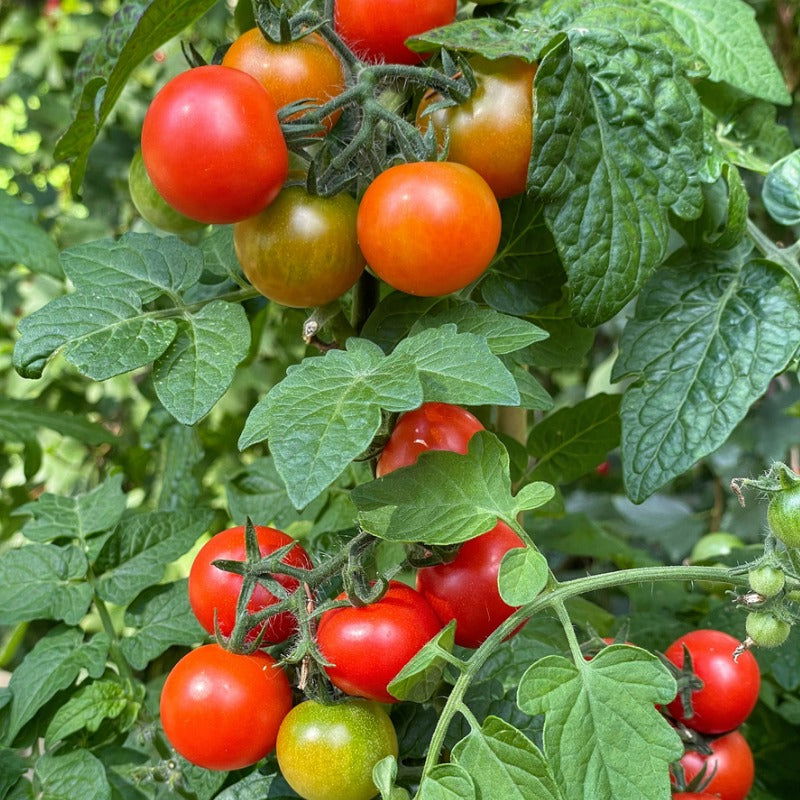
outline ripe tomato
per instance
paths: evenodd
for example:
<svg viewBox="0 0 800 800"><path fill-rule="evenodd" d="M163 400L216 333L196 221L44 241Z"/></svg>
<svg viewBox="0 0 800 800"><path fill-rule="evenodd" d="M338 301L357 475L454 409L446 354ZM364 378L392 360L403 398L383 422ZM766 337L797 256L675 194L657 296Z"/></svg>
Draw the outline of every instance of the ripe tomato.
<svg viewBox="0 0 800 800"><path fill-rule="evenodd" d="M223 635L230 636L235 624L237 603L243 580L242 576L216 568L212 562L220 559L245 561L245 527L239 526L218 533L202 547L193 561L188 582L189 600L195 615L202 626L210 633L214 633L214 617L216 612L218 626ZM296 621L290 613L284 612L270 618L266 624L265 642L276 643L284 641L296 631ZM293 539L281 531L266 526L255 526L261 556L266 556L278 549L292 543ZM259 584L255 589L248 605L250 611L255 612L275 603L279 600L263 586ZM298 543L281 561L288 565L308 569L313 566L307 552ZM279 584L292 593L299 585L299 581L288 576L280 575L275 577ZM254 629L250 636L258 635Z"/></svg>
<svg viewBox="0 0 800 800"><path fill-rule="evenodd" d="M680 792L672 795L672 800L720 800L720 796L716 794L712 795L704 792L700 793L690 792Z"/></svg>
<svg viewBox="0 0 800 800"><path fill-rule="evenodd" d="M442 403L424 403L417 409L405 413L400 416L377 462L376 471L377 477L381 477L399 468L415 464L421 453L431 450L442 450L466 454L469 442L474 434L484 429L480 421L469 412L459 406Z"/></svg>
<svg viewBox="0 0 800 800"><path fill-rule="evenodd" d="M760 671L757 663L751 652L744 652L737 661L733 661L733 652L740 644L735 638L723 632L712 630L697 630L677 639L666 651L665 656L681 669L684 662L683 647L684 643L691 654L694 673L704 682L704 687L692 694L693 717L685 718L680 698L673 700L667 708L674 718L702 733L715 734L726 732L734 729L747 719L757 702L760 684Z"/></svg>
<svg viewBox="0 0 800 800"><path fill-rule="evenodd" d="M753 784L755 771L752 753L746 740L737 730L710 742L713 755L705 756L695 751L687 751L681 760L687 782L692 780L700 771L706 763L706 775L711 778L704 792L712 796L716 796L722 800L745 800Z"/></svg>
<svg viewBox="0 0 800 800"><path fill-rule="evenodd" d="M440 109L428 115L423 114L430 105L441 101L441 96L433 90L427 93L420 104L417 114L417 127L424 132L431 124L441 147L449 142L448 160L469 166L484 178L498 198L505 198L525 192L533 142L533 81L537 65L512 57L493 60L476 56L471 60L478 88L464 104Z"/></svg>
<svg viewBox="0 0 800 800"><path fill-rule="evenodd" d="M355 284L365 267L365 262L357 243L356 224L358 205L349 195L341 194L328 198L310 195L302 187L287 187L273 203L258 215L237 224L234 231L236 252L245 274L256 289L268 298L286 306L303 308L324 305L335 300Z"/></svg>
<svg viewBox="0 0 800 800"><path fill-rule="evenodd" d="M509 550L526 546L521 538L504 522L499 522L491 530L463 544L452 562L420 569L417 575L417 588L433 608L444 626L456 619L455 643L463 647L476 648L503 622L517 609L502 601L498 586L498 575L502 559Z"/></svg>
<svg viewBox="0 0 800 800"><path fill-rule="evenodd" d="M192 763L208 769L225 770L239 769L255 763L274 749L280 724L292 706L292 691L285 673L268 654L261 652L250 655L236 655L212 643L193 650L178 662L165 680L160 701L161 721L165 734L177 751Z"/></svg>
<svg viewBox="0 0 800 800"><path fill-rule="evenodd" d="M368 188L362 199L358 214L358 240L368 264L380 278L396 289L418 296L440 296L460 290L479 277L489 266L497 250L501 232L501 217L497 201L487 183L473 170L460 164L435 162L400 164L381 173Z"/></svg>
<svg viewBox="0 0 800 800"><path fill-rule="evenodd" d="M791 486L774 494L768 506L767 517L770 528L776 537L790 548L800 547L800 489L796 486Z"/></svg>
<svg viewBox="0 0 800 800"><path fill-rule="evenodd" d="M379 0L336 0L334 10L334 25L337 32L358 56L366 61L405 64L417 64L426 57L407 48L404 43L409 38L435 28L447 25L455 20L457 0Z"/></svg>
<svg viewBox="0 0 800 800"><path fill-rule="evenodd" d="M148 175L144 166L141 152L137 152L132 160L129 173L129 191L134 205L142 217L149 223L162 230L177 234L186 234L202 230L206 224L192 220L173 209L158 193Z"/></svg>
<svg viewBox="0 0 800 800"><path fill-rule="evenodd" d="M253 28L236 39L223 58L222 65L248 73L265 87L279 108L297 101L307 99L323 104L343 91L345 86L345 76L342 62L321 35L313 33L292 42L276 43L267 41L258 28ZM324 124L327 130L331 129L342 112L337 112L325 119ZM295 114L289 119L297 119L302 114Z"/></svg>
<svg viewBox="0 0 800 800"><path fill-rule="evenodd" d="M393 580L384 597L375 603L362 607L339 608L327 611L322 615L318 629L317 640L323 655L333 666L325 668L333 684L347 694L362 697L384 703L398 702L387 690L387 686L414 655L441 630L442 626L436 614L421 594L410 587ZM343 594L336 599L345 599L347 595Z"/></svg>
<svg viewBox="0 0 800 800"><path fill-rule="evenodd" d="M290 786L305 800L371 800L378 791L372 779L372 768L386 756L398 756L398 744L396 734L390 718L378 704L365 700L352 699L333 704L323 704L309 700L298 705L287 715L279 730L276 752L281 773Z"/></svg>
<svg viewBox="0 0 800 800"><path fill-rule="evenodd" d="M154 98L145 117L142 133L142 152L146 169L158 192L172 207L190 218L207 223L233 223L257 214L277 196L288 174L288 152L278 121L275 103L264 88L253 78L240 71L221 66L204 66L186 71L169 81Z"/></svg>

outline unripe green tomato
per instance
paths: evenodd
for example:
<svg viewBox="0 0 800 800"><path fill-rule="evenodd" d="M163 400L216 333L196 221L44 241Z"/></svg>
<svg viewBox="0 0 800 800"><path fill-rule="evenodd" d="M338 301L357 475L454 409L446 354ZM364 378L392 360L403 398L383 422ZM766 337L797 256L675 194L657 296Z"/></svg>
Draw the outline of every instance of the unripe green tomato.
<svg viewBox="0 0 800 800"><path fill-rule="evenodd" d="M800 603L800 589L795 589L788 592L786 596L789 600L795 603Z"/></svg>
<svg viewBox="0 0 800 800"><path fill-rule="evenodd" d="M746 630L747 634L757 646L768 648L777 647L784 643L790 634L791 626L787 623L766 612L751 612L746 618Z"/></svg>
<svg viewBox="0 0 800 800"><path fill-rule="evenodd" d="M751 589L766 598L774 597L781 592L785 584L785 574L780 570L770 566L763 566L750 571L748 576Z"/></svg>
<svg viewBox="0 0 800 800"><path fill-rule="evenodd" d="M772 496L768 508L767 518L770 528L776 537L788 547L793 548L800 547L800 489L795 488L781 490Z"/></svg>
<svg viewBox="0 0 800 800"><path fill-rule="evenodd" d="M237 28L240 33L244 33L256 27L255 15L252 0L239 0L234 11L234 20Z"/></svg>
<svg viewBox="0 0 800 800"><path fill-rule="evenodd" d="M738 536L725 532L714 532L701 537L697 542L691 552L688 561L693 564L713 560L729 554L735 549L744 547L744 543Z"/></svg>
<svg viewBox="0 0 800 800"><path fill-rule="evenodd" d="M298 705L285 717L279 731L276 752L281 773L290 786L305 800L369 800L379 794L371 776L374 766L388 756L398 756L398 746L396 734L390 718L378 703L361 699L350 699L339 703L325 704L309 700Z"/></svg>
<svg viewBox="0 0 800 800"><path fill-rule="evenodd" d="M181 214L170 206L157 191L145 169L141 151L135 154L131 163L129 173L129 191L134 205L142 217L148 222L161 230L177 234L188 234L203 230L207 225L191 219Z"/></svg>

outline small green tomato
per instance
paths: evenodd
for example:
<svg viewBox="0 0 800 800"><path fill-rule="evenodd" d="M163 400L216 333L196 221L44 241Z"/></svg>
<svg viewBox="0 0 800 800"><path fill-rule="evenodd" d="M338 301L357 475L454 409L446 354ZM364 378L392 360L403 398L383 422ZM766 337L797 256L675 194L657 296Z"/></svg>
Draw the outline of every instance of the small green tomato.
<svg viewBox="0 0 800 800"><path fill-rule="evenodd" d="M768 507L767 517L770 528L776 537L789 548L795 548L800 547L800 488L793 487L787 489L783 489L773 495Z"/></svg>
<svg viewBox="0 0 800 800"><path fill-rule="evenodd" d="M757 646L768 648L777 647L784 643L790 634L791 626L787 623L778 619L768 612L751 612L746 618L746 630L747 634Z"/></svg>
<svg viewBox="0 0 800 800"><path fill-rule="evenodd" d="M775 596L783 590L785 583L785 574L780 570L771 566L762 566L750 571L748 575L751 589L766 598L770 598Z"/></svg>

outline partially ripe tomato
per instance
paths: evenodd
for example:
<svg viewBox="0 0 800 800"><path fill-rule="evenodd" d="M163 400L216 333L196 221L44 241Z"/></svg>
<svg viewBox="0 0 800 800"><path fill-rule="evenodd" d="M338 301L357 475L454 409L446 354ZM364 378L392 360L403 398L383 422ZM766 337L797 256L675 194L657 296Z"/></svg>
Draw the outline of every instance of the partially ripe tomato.
<svg viewBox="0 0 800 800"><path fill-rule="evenodd" d="M463 544L452 562L420 569L417 575L417 588L435 611L444 626L456 619L455 642L462 647L476 648L517 609L502 601L498 586L498 577L501 561L509 550L524 547L526 543L505 523L501 521L489 531Z"/></svg>
<svg viewBox="0 0 800 800"><path fill-rule="evenodd" d="M222 570L212 564L217 560L245 561L245 527L239 526L218 533L201 548L193 562L189 576L188 589L190 603L199 623L213 635L215 612L220 632L229 637L235 625L237 604L243 580L242 576ZM280 643L296 632L296 621L288 611L272 616L267 622L264 642ZM292 544L294 540L283 532L266 526L256 526L255 531L261 555L265 557L284 546ZM277 598L262 585L257 585L248 604L249 612L256 612L277 602ZM290 566L306 569L312 569L312 562L302 545L296 544L281 561ZM298 588L299 581L289 576L276 575L274 579L290 593ZM254 638L259 631L253 630L249 637Z"/></svg>
<svg viewBox="0 0 800 800"><path fill-rule="evenodd" d="M362 198L358 214L358 240L368 264L379 277L395 289L417 296L440 296L460 290L476 280L489 266L496 253L500 238L502 221L497 201L486 181L473 170L460 164L445 162L422 162L397 165L380 174L371 184Z"/></svg>
<svg viewBox="0 0 800 800"><path fill-rule="evenodd" d="M351 0L336 0L334 8L334 25L337 32L348 45L361 59L372 62L384 62L400 64L417 64L426 57L406 47L404 43L409 38L435 28L447 25L455 20L457 0Z"/></svg>
<svg viewBox="0 0 800 800"><path fill-rule="evenodd" d="M387 686L414 655L441 630L442 626L434 611L420 593L400 582L392 581L387 592L378 602L362 607L348 607L332 609L323 613L318 627L317 640L323 655L333 665L325 669L332 683L347 694L386 703L398 702L387 690ZM347 599L343 593L337 599Z"/></svg>
<svg viewBox="0 0 800 800"><path fill-rule="evenodd" d="M325 705L315 701L306 701L295 707L284 720L279 731L276 752L281 773L289 785L305 800L369 800L377 795L378 791L372 779L372 772L375 765L384 758L398 755L398 744L396 734L390 718L378 704L367 700L351 699Z"/></svg>
<svg viewBox="0 0 800 800"><path fill-rule="evenodd" d="M288 175L288 151L278 121L275 103L265 89L253 78L241 71L222 66L203 66L186 71L169 81L154 98L145 116L142 133L142 153L147 171L156 189L169 205L192 219L206 223L232 223L255 215L276 198Z"/></svg>
<svg viewBox="0 0 800 800"><path fill-rule="evenodd" d="M687 751L680 762L684 769L686 781L690 782L706 764L706 774L711 780L704 789L705 793L723 800L745 800L753 784L755 772L754 762L751 749L741 733L735 731L710 742L712 755L706 756L694 751Z"/></svg>
<svg viewBox="0 0 800 800"><path fill-rule="evenodd" d="M169 674L163 686L160 703L161 722L168 740L179 753L195 765L214 770L235 770L254 764L274 749L280 725L292 706L292 691L285 673L268 654L261 652L250 655L236 655L213 644L200 647L183 657Z"/></svg>
<svg viewBox="0 0 800 800"><path fill-rule="evenodd" d="M356 233L357 202L347 194L324 197L311 195L300 187L285 188L275 201L258 215L237 224L234 230L234 240L237 256L248 279L259 292L268 298L285 306L303 308L325 305L340 297L356 283L365 267L365 262L358 245Z"/></svg>
<svg viewBox="0 0 800 800"><path fill-rule="evenodd" d="M442 450L466 454L470 440L475 433L485 429L475 416L459 406L443 403L430 402L400 416L378 460L376 467L376 474L379 478L399 468L415 464L421 453L431 450Z"/></svg>
<svg viewBox="0 0 800 800"><path fill-rule="evenodd" d="M345 86L345 76L342 62L320 34L313 33L291 42L275 43L267 41L258 28L253 28L236 39L223 58L222 65L244 71L263 85L279 108L300 100L312 100L321 105L342 92ZM340 117L340 110L324 120L324 127L329 131ZM288 119L297 119L302 114L296 114Z"/></svg>
<svg viewBox="0 0 800 800"><path fill-rule="evenodd" d="M471 59L477 86L470 98L462 104L439 109L429 114L424 114L430 106L443 100L434 90L426 94L419 106L416 119L417 127L424 132L432 126L441 147L449 143L448 160L469 166L484 178L498 198L505 198L525 192L533 142L533 82L537 65L512 57L492 60L476 56Z"/></svg>
<svg viewBox="0 0 800 800"><path fill-rule="evenodd" d="M679 638L667 649L665 655L675 665L682 669L684 662L684 644L691 654L694 673L703 681L703 688L692 693L693 716L685 717L679 696L667 708L673 717L693 729L705 734L718 734L732 730L742 724L751 713L757 701L760 687L760 670L752 653L746 651L734 662L733 654L740 643L732 636L716 630L697 630Z"/></svg>

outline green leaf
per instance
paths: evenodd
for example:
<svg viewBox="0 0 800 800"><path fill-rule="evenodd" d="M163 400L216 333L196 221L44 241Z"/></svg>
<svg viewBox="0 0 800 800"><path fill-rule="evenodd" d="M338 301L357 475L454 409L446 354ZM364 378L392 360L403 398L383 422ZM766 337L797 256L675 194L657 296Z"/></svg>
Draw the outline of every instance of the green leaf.
<svg viewBox="0 0 800 800"><path fill-rule="evenodd" d="M216 276L233 280L241 278L242 270L235 253L233 238L233 225L214 226L211 234L204 238L200 245L203 256L205 269Z"/></svg>
<svg viewBox="0 0 800 800"><path fill-rule="evenodd" d="M470 774L475 782L479 797L501 797L505 800L562 800L563 796L554 780L547 762L538 748L517 729L497 717L488 717L479 730L474 730L453 748L453 760Z"/></svg>
<svg viewBox="0 0 800 800"><path fill-rule="evenodd" d="M193 764L182 757L178 757L178 762L182 776L188 787L198 800L211 800L225 781L227 777L227 772L207 769Z"/></svg>
<svg viewBox="0 0 800 800"><path fill-rule="evenodd" d="M376 343L386 352L391 352L400 340L407 336L412 327L421 316L440 307L449 307L448 298L430 297L414 297L401 292L393 291L384 298L369 317L362 330L362 336Z"/></svg>
<svg viewBox="0 0 800 800"><path fill-rule="evenodd" d="M110 642L109 638L103 632L84 642L82 630L60 626L53 629L40 639L13 672L9 685L12 703L1 712L7 719L5 742L10 744L24 725L58 692L70 686L84 668L92 678L99 678L105 668Z"/></svg>
<svg viewBox="0 0 800 800"><path fill-rule="evenodd" d="M123 519L114 532L104 545L95 563L95 572L101 575L95 588L102 599L118 605L125 605L133 600L140 591L161 581L167 564L186 553L207 529L212 519L212 512L204 509L182 512L153 512L137 514Z"/></svg>
<svg viewBox="0 0 800 800"><path fill-rule="evenodd" d="M250 344L250 329L245 311L241 305L217 300L205 306L198 312L180 319L177 324L177 334L167 349L154 365L153 379L157 395L165 407L177 420L186 425L193 425L210 411L231 384L237 365L246 357Z"/></svg>
<svg viewBox="0 0 800 800"><path fill-rule="evenodd" d="M8 397L0 397L0 441L15 442L23 442L35 440L39 428L47 428L87 445L112 444L117 441L117 437L101 425L65 411L52 411L44 408L39 401L19 399Z"/></svg>
<svg viewBox="0 0 800 800"><path fill-rule="evenodd" d="M425 401L458 403L465 405L488 405L492 404L512 406L519 405L520 397L513 378L500 359L493 355L484 337L469 333L458 333L455 325L447 324L440 328L427 330L400 341L392 356L410 362L416 366L423 389Z"/></svg>
<svg viewBox="0 0 800 800"><path fill-rule="evenodd" d="M18 507L13 513L17 515L28 515L33 518L24 525L23 534L29 539L36 542L45 542L63 538L78 539L84 542L92 536L115 527L126 509L126 496L121 490L123 475L117 473L88 493L74 497L66 497L44 492L37 500Z"/></svg>
<svg viewBox="0 0 800 800"><path fill-rule="evenodd" d="M85 554L76 546L59 547L48 544L34 544L15 549L7 550L0 556L0 624L8 625L23 621L42 619L59 619L75 626L86 613L91 602L93 594L91 586L84 581L88 568L88 562Z"/></svg>
<svg viewBox="0 0 800 800"><path fill-rule="evenodd" d="M203 491L201 471L204 452L197 428L176 423L169 426L162 441L161 447L163 455L161 484L159 489L158 510L168 511L173 510L187 510L195 507L200 499Z"/></svg>
<svg viewBox="0 0 800 800"><path fill-rule="evenodd" d="M13 364L22 377L39 378L49 358L63 347L65 357L83 374L95 380L103 380L135 369L151 362L165 351L177 332L176 322L142 315L141 299L130 291L120 289L98 292L78 292L58 298L22 320L19 325L20 338L14 346Z"/></svg>
<svg viewBox="0 0 800 800"><path fill-rule="evenodd" d="M387 358L378 346L365 340L350 338L346 350L332 350L322 357L307 358L300 364L289 368L285 379L271 390L255 407L247 421L238 445L243 449L268 437L275 466L285 485L290 499L297 509L306 506L340 475L349 464L368 447L381 426L381 410L400 412L419 407L423 401L422 390L414 364L393 354Z"/></svg>
<svg viewBox="0 0 800 800"><path fill-rule="evenodd" d="M364 529L383 539L406 542L423 542L434 545L456 544L473 538L489 530L501 519L512 524L520 511L540 506L553 497L553 487L542 484L531 484L515 498L511 494L508 455L498 438L487 432L480 432L471 438L468 455L442 451L429 451L422 454L415 465L395 471L376 481L359 486L350 495L359 512L359 521Z"/></svg>
<svg viewBox="0 0 800 800"><path fill-rule="evenodd" d="M668 209L687 220L699 215L702 205L697 165L701 163L704 134L702 111L696 93L669 52L629 29L642 12L625 7L629 30L616 32L608 28L581 27L580 16L574 20L568 34L555 38L542 57L535 80L537 107L534 136L536 143L529 179L529 188L547 203L546 218L569 278L572 312L580 324L591 327L611 318L635 296L666 255L669 234Z"/></svg>
<svg viewBox="0 0 800 800"><path fill-rule="evenodd" d="M27 770L28 766L26 760L22 758L13 750L5 748L0 748L0 800L4 799L9 791Z"/></svg>
<svg viewBox="0 0 800 800"><path fill-rule="evenodd" d="M111 800L111 788L102 762L87 750L78 750L65 754L45 754L36 761L35 772L40 784L39 800L73 800L78 797L82 800Z"/></svg>
<svg viewBox="0 0 800 800"><path fill-rule="evenodd" d="M553 401L551 397L538 381L522 364L517 363L510 357L505 357L504 362L511 373L517 385L520 395L520 406L527 409L549 411L553 406ZM525 452L524 447L520 444L520 449ZM527 464L527 453L525 459Z"/></svg>
<svg viewBox="0 0 800 800"><path fill-rule="evenodd" d="M632 376L633 382L624 395L621 409L623 462L628 495L638 503L724 443L755 400L765 392L773 376L783 371L796 353L797 341L787 332L800 328L800 304L796 287L782 269L741 249L732 252L699 254L681 251L669 268L661 270L640 297L634 318L628 323L620 342L620 354L614 369L614 380Z"/></svg>
<svg viewBox="0 0 800 800"><path fill-rule="evenodd" d="M539 551L533 547L513 548L506 553L501 562L498 578L499 589L501 597L506 604L515 607L521 606L533 601L546 586L550 574L547 561Z"/></svg>
<svg viewBox="0 0 800 800"><path fill-rule="evenodd" d="M789 105L791 99L779 69L756 21L754 9L742 0L649 0L653 9L667 19L692 50L710 66L709 80L720 82L724 81L755 97L775 103Z"/></svg>
<svg viewBox="0 0 800 800"><path fill-rule="evenodd" d="M82 685L64 705L60 706L47 727L44 744L49 748L58 741L84 729L95 733L105 719L117 719L125 712L125 724L119 730L123 732L132 725L135 720L144 697L144 687L140 684L134 689L114 680L99 680Z"/></svg>
<svg viewBox="0 0 800 800"><path fill-rule="evenodd" d="M682 756L683 746L678 736L654 705L665 704L675 698L676 681L655 656L641 649L620 645L613 645L605 649L590 662L575 664L560 656L548 656L533 664L522 678L518 693L518 704L528 714L545 714L544 751L557 782L567 800L588 800L600 797L624 797L630 800L668 800L670 793L668 765Z"/></svg>
<svg viewBox="0 0 800 800"><path fill-rule="evenodd" d="M149 55L180 32L214 5L214 0L154 0L143 9L139 2L130 2L123 6L109 22L99 38L90 45L90 62L83 65L85 73L79 89L79 99L75 118L56 146L55 159L71 161L72 187L76 192L82 182L89 151L135 68Z"/></svg>
<svg viewBox="0 0 800 800"><path fill-rule="evenodd" d="M782 225L791 226L800 223L800 150L796 150L772 166L762 186L762 198L764 205L770 216Z"/></svg>
<svg viewBox="0 0 800 800"><path fill-rule="evenodd" d="M523 361L541 368L558 369L580 368L584 365L588 353L591 349L595 338L595 331L579 326L572 315L567 302L562 300L538 311L531 316L531 320L549 333L549 339L533 345L515 356Z"/></svg>
<svg viewBox="0 0 800 800"><path fill-rule="evenodd" d="M553 483L568 483L588 473L607 458L609 452L618 447L620 435L620 423L619 418L620 396L600 394L585 400L574 406L561 409L546 418L532 429L527 443L528 451L538 461L530 477Z"/></svg>
<svg viewBox="0 0 800 800"><path fill-rule="evenodd" d="M149 303L164 294L175 294L191 287L198 282L203 266L203 254L174 236L164 237L142 233L128 233L116 240L105 239L82 244L61 252L61 263L65 273L77 290L91 293L99 287L109 291L120 290L138 295L144 303Z"/></svg>
<svg viewBox="0 0 800 800"><path fill-rule="evenodd" d="M270 795L267 794L275 780L275 775L264 775L257 771L254 771L236 783L228 787L217 796L216 800L262 800Z"/></svg>
<svg viewBox="0 0 800 800"><path fill-rule="evenodd" d="M58 263L58 251L55 243L51 238L36 222L36 211L34 207L26 205L17 198L9 196L6 192L0 190L0 217L3 221L0 231L0 270L4 270L21 263L34 272L46 274L56 277L61 277L61 270Z"/></svg>
<svg viewBox="0 0 800 800"><path fill-rule="evenodd" d="M123 654L134 669L143 670L152 661L172 646L188 646L205 640L206 634L197 621L190 607L186 579L163 586L154 586L141 593L128 608L125 614L125 625L136 630L133 634L122 639L119 646Z"/></svg>
<svg viewBox="0 0 800 800"><path fill-rule="evenodd" d="M387 686L387 691L397 699L421 703L426 702L431 699L441 685L445 672L450 662L446 655L452 653L455 641L456 622L453 620L418 652L402 669Z"/></svg>
<svg viewBox="0 0 800 800"><path fill-rule="evenodd" d="M463 768L455 764L439 764L434 767L421 783L417 800L477 800L475 786L468 772Z"/></svg>

